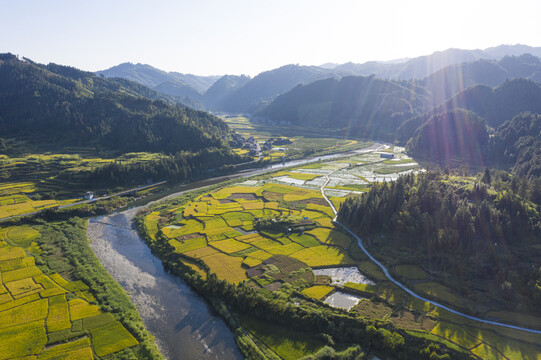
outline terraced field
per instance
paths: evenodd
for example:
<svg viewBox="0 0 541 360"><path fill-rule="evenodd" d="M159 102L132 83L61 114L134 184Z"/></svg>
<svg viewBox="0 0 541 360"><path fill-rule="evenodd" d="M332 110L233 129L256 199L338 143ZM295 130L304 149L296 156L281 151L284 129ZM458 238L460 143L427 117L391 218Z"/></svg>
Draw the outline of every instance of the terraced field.
<svg viewBox="0 0 541 360"><path fill-rule="evenodd" d="M94 148L90 149L84 148L66 148L62 150L67 152L71 150L81 152L76 154L67 153L59 154L31 154L19 157L9 157L5 155L0 155L0 179L9 179L0 184L0 219L27 214L46 209L66 205L80 200L87 190L101 190L105 193L107 189L89 189L87 177L92 170L115 161L125 164L136 163L143 163L158 160L165 155L161 154L141 153L128 153L116 158L104 158L96 157Z"/></svg>
<svg viewBox="0 0 541 360"><path fill-rule="evenodd" d="M100 310L87 285L81 281L67 281L57 273L45 274L35 264L35 258L27 255L25 248L39 250L35 242L40 236L40 232L29 226L17 226L0 229L0 359L12 359L16 358L35 359L92 359L109 355L138 344L137 340L109 313Z"/></svg>
<svg viewBox="0 0 541 360"><path fill-rule="evenodd" d="M368 153L329 162L316 163L284 171L203 194L184 204L147 213L144 217L145 231L151 238L169 242L173 251L194 259L189 264L203 274L205 270L193 264L203 260L209 272L232 283L246 282L255 289L291 295L291 286L298 290L290 302L322 302L342 292L359 302L348 311L373 319L383 319L413 336L446 344L450 348L486 359L520 359L539 360L541 352L539 336L479 324L456 316L444 310L412 297L390 282L377 266L362 254L353 240L332 222L333 212L322 197L320 190L330 173L330 180L324 191L336 207L348 197L367 191L376 182L393 180L401 174L421 170L415 162L403 154L399 148L394 148L394 160L382 159L379 153ZM402 277L419 283L414 289L436 298L444 298L463 307L460 297L441 284L430 282L430 276L420 267L410 264L399 264L392 269ZM373 282L336 282L326 275L314 275L312 269L341 268L354 265ZM272 337L246 320L245 327L265 345L281 356L287 357L287 351L296 352L286 340L275 333ZM498 314L503 318L518 315ZM289 228L282 225L291 224Z"/></svg>
<svg viewBox="0 0 541 360"><path fill-rule="evenodd" d="M352 265L353 261L346 252L350 244L347 236L333 228L327 207L320 205L322 198L320 192L274 183L251 185L245 184L221 189L215 192L200 196L184 206L170 211L167 215L176 218L180 216L183 220L160 227L159 223L164 217L154 211L145 217L145 226L148 233L155 238L164 236L175 251L204 261L209 268L221 278L236 283L249 279L245 274L247 269L257 266L267 259L277 255L285 255L301 261L310 266ZM313 234L293 231L277 232L254 232L254 221L264 218L279 219L285 218L300 222L310 217L329 227L318 226Z"/></svg>

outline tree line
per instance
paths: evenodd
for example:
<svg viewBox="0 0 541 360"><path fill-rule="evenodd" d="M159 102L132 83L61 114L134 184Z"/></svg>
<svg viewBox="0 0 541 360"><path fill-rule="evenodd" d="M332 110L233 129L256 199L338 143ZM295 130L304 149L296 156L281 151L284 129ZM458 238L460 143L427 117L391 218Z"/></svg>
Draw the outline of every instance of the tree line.
<svg viewBox="0 0 541 360"><path fill-rule="evenodd" d="M541 304L541 268L532 265L529 252L524 253L528 246L538 243L541 236L541 182L539 178L532 180L503 172L486 170L474 181L446 174L446 172L430 171L416 175L410 174L402 176L395 182L376 184L369 192L357 197L348 198L339 209L338 219L369 243L399 247L408 253L411 259L428 269L446 272L466 282L475 279L495 281L510 301L520 296L534 309Z"/></svg>

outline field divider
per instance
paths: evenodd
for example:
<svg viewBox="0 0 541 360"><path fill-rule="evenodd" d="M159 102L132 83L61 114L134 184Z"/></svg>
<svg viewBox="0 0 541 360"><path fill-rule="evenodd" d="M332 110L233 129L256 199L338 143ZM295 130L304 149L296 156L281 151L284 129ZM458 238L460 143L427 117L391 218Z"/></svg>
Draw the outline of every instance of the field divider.
<svg viewBox="0 0 541 360"><path fill-rule="evenodd" d="M346 226L336 219L338 213L334 205L325 194L325 187L330 181L330 176L336 172L347 167L347 165L334 170L328 174L324 175L326 179L325 183L321 186L320 190L323 197L331 208L335 216L332 220L332 222L339 225L349 233L353 237L357 240L357 243L361 249L384 273L389 280L408 294L420 300L427 302L432 305L450 312L461 317L471 320L491 325L508 328L535 334L541 334L541 330L532 329L495 321L487 320L466 314L453 309L437 302L418 295L401 283L392 277L387 268L370 254L363 245L361 238L354 233Z"/></svg>

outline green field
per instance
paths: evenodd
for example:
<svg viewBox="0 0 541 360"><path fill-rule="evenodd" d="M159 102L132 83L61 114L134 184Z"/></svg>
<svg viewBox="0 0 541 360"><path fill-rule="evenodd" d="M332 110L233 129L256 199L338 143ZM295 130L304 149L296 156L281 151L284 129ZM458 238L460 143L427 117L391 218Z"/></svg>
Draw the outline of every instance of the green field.
<svg viewBox="0 0 541 360"><path fill-rule="evenodd" d="M138 344L137 340L112 316L95 305L89 304L87 298L94 298L87 291L89 287L79 281L74 282L66 280L57 273L47 275L34 265L34 257L27 255L24 249L39 249L35 242L41 237L39 228L26 226L15 226L0 229L0 360L34 355L41 359L65 358L74 359L94 359L94 353L101 357L118 352ZM84 331L93 328L92 323L96 323L96 318L100 319L99 323L101 327L94 330L91 337Z"/></svg>
<svg viewBox="0 0 541 360"><path fill-rule="evenodd" d="M320 187L325 180L324 175L330 175L330 181L325 192L337 206L348 197L357 195L357 190L368 188L379 181L386 181L415 167L397 166L414 162L402 153L402 149L394 148L395 160L381 162L379 155L370 153L281 171L225 187L217 187L174 206L160 205L142 215L141 220L148 237L164 234L171 245L189 261L202 261L208 269L205 278L213 273L220 279L254 289L269 298L282 299L313 311L334 312L328 306L322 311L320 301L337 290L365 298L349 311L350 315L387 323L413 337L425 339L462 354L476 355L489 359L539 359L535 353L541 354L541 338L536 335L523 337L465 320L410 296L389 281L379 267L366 257L351 238L333 223L334 214L321 195ZM306 334L287 331L278 325L266 324L249 316L242 316L242 324L249 337L266 355L288 359L295 359L318 352L324 344L311 345ZM412 289L433 299L466 307L466 302L451 288L434 280L433 274L397 256L384 260L395 261L390 269L400 277L413 282ZM330 279L323 276L314 277L311 268L349 266L356 265L364 275L375 281L376 285L348 283L339 288L331 285ZM522 315L492 311L486 314L511 320L517 317L533 326L537 324L537 318L527 318ZM278 225L287 220L291 222L293 228L287 229ZM299 230L304 220L311 228ZM261 222L267 224L265 228L257 228ZM197 273L204 273L198 266Z"/></svg>

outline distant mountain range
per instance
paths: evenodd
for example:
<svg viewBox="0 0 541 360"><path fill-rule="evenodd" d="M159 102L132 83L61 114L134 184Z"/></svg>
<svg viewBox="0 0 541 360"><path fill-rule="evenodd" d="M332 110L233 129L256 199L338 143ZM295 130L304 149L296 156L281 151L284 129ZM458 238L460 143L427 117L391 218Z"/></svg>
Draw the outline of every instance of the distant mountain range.
<svg viewBox="0 0 541 360"><path fill-rule="evenodd" d="M191 100L199 101L202 94L222 76L200 76L175 72L167 72L145 64L134 64L127 62L118 65L105 70L96 72L97 75L102 75L108 78L122 78L137 82L157 91L167 95L183 98L189 97Z"/></svg>
<svg viewBox="0 0 541 360"><path fill-rule="evenodd" d="M335 64L329 63L317 66L288 65L261 73L254 77L229 75L221 77L204 77L165 72L146 65L122 64L114 68L99 72L105 76L129 77L173 99L179 99L185 104L218 112L250 114L261 121L287 123L299 126L327 128L349 136L396 141L404 145L409 142L407 150L419 157L432 158L440 162L456 161L465 157L477 164L499 162L490 154L492 143L486 139L522 112L541 113L541 48L522 45L503 45L482 50L450 49L420 57L381 62ZM514 148L522 154L538 153L536 145L525 153L520 139L515 139ZM476 143L468 147L461 146L464 141ZM441 144L449 144L447 149L438 148ZM528 175L537 171L524 170ZM526 159L527 155L521 155L520 159Z"/></svg>
<svg viewBox="0 0 541 360"><path fill-rule="evenodd" d="M374 75L381 78L400 80L422 79L439 70L449 66L468 62L472 62L483 59L488 60L499 60L506 56L518 56L524 54L530 54L537 57L541 57L541 47L532 47L524 45L500 45L500 46L479 50L448 49L444 51L436 52L430 55L422 56L410 59L402 59L391 61L372 61L360 64L350 63L333 66L326 64L327 68L347 72L353 75L359 75L363 76Z"/></svg>
<svg viewBox="0 0 541 360"><path fill-rule="evenodd" d="M279 68L263 72L254 77L228 75L222 76L199 76L159 70L149 65L125 63L96 73L109 77L120 77L136 81L164 94L179 98L183 104L198 108L205 108L212 111L238 113L254 113L260 111L278 96L287 92L299 84L307 84L321 79L332 78L338 79L344 76L368 76L373 75L377 78L396 80L423 79L424 85L432 95L434 106L474 84L484 84L490 86L496 86L508 78L524 77L537 81L541 80L538 64L528 62L541 56L541 47L533 47L522 45L502 45L482 50L471 50L451 49L416 58L377 62L335 64L329 63L319 66L286 65ZM524 54L532 54L529 58L519 56Z"/></svg>

